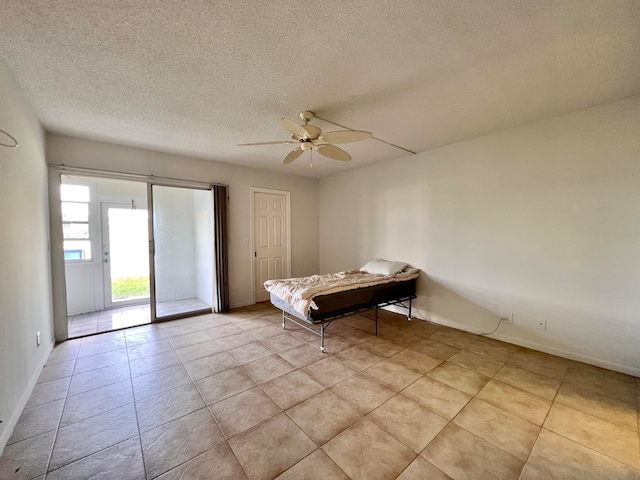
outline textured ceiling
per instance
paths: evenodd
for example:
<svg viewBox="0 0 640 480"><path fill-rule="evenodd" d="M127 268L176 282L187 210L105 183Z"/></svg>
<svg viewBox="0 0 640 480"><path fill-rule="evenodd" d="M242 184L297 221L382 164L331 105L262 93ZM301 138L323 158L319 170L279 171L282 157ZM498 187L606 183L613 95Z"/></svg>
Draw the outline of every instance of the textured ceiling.
<svg viewBox="0 0 640 480"><path fill-rule="evenodd" d="M283 115L297 120L299 111L312 110L319 116L352 128L372 131L376 137L418 152L597 104L640 93L640 1L453 1L326 0L321 2L274 0L267 2L240 0L193 1L7 0L0 7L0 54L28 93L45 127L50 131L308 176L321 177L383 160L401 157L407 153L374 140L343 146L353 157L352 162L339 162L315 155L311 170L307 153L288 167L280 164L290 146L236 147L240 143L285 140L289 137L278 121ZM320 128L337 129L317 121Z"/></svg>

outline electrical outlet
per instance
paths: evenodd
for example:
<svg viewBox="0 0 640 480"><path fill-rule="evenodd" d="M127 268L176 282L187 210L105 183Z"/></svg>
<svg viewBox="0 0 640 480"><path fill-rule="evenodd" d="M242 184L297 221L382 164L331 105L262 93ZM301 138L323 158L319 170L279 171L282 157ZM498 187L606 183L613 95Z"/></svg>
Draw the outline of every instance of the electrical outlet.
<svg viewBox="0 0 640 480"><path fill-rule="evenodd" d="M537 329L544 330L546 330L546 320L539 320L537 324Z"/></svg>
<svg viewBox="0 0 640 480"><path fill-rule="evenodd" d="M41 343L40 332L39 330L36 334L36 340L37 346L40 346Z"/></svg>
<svg viewBox="0 0 640 480"><path fill-rule="evenodd" d="M513 313L510 313L503 317L500 317L500 321L504 323L513 324Z"/></svg>

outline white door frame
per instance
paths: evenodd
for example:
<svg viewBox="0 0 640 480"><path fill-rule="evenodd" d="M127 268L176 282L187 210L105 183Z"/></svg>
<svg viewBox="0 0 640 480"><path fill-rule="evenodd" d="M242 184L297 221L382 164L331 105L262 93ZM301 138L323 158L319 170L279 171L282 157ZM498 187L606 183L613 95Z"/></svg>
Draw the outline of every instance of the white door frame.
<svg viewBox="0 0 640 480"><path fill-rule="evenodd" d="M252 304L256 304L255 273L255 247L254 228L255 222L254 201L255 193L263 193L285 195L286 208L285 219L286 224L285 229L287 233L286 250L287 248L287 259L285 272L287 277L291 277L291 219L290 196L290 192L286 191L256 187L250 187L250 245L251 249L249 253L251 261L251 292Z"/></svg>

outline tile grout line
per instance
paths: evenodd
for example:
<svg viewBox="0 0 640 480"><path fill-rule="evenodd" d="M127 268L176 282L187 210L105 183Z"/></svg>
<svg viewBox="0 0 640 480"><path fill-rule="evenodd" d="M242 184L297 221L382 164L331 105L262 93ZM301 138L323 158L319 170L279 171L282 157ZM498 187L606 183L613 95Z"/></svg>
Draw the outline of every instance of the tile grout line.
<svg viewBox="0 0 640 480"><path fill-rule="evenodd" d="M528 452L527 459L523 461L511 453L506 451L501 447L496 445L468 430L462 426L454 423L454 421L472 401L477 398L477 396L483 389L484 387L477 391L469 400L448 423L446 427L453 423L456 427L460 428L479 439L488 443L498 449L514 458L523 462L520 471L520 475L521 475L528 462L528 461L537 441L541 431L543 427L544 421L542 423L539 427L539 429L532 447L530 451ZM498 406L488 403L498 409L508 414L514 415L518 418L528 422L537 427L539 426L530 421L512 413L505 410ZM513 356L517 352L513 352L511 356L504 362L502 366L493 376L489 377L490 379L485 385L489 383L491 380L495 380L500 381L495 379L495 375L497 375ZM437 437L437 434L420 454L421 455ZM532 393L523 390L517 387L513 387L526 393ZM553 400L546 415L548 415L548 411L549 412L553 404L554 400ZM478 354L487 358L492 358L482 354ZM483 401L481 398L477 400ZM461 368L467 368L462 366L461 366ZM446 361L448 360L444 360L443 363ZM465 349L464 347L461 351ZM558 391L559 389L561 387L558 387ZM465 391L461 393L466 393ZM439 380L433 379L437 381ZM556 393L557 396L557 390ZM554 397L555 400L555 394ZM438 367L433 367L436 368ZM456 387L451 387L454 388ZM534 395L536 394L531 394ZM487 403L489 402L484 402Z"/></svg>
<svg viewBox="0 0 640 480"><path fill-rule="evenodd" d="M209 414L217 426L223 437L224 441L214 446L210 449L196 456L186 460L178 465L177 465L162 474L169 472L190 461L208 452L213 449L218 448L221 444L226 444L234 457L236 461L240 466L248 479L249 477L244 467L239 460L231 447L228 443L229 438L228 438L218 421L215 417L211 411L210 407L207 403L202 394L202 393L196 384L196 382L186 368L184 364L185 363L179 355L178 356L182 365L185 369L194 387L200 396ZM220 347L215 340L216 339L211 339L214 343ZM234 363L238 363L231 357L230 357ZM175 347L170 340L175 352Z"/></svg>
<svg viewBox="0 0 640 480"><path fill-rule="evenodd" d="M55 472L61 469L74 464L96 454L100 453L108 449L116 446L126 442L134 438L134 436L124 439L113 444L81 457L74 460L68 463L47 472L46 475L47 477L51 473ZM35 477L35 480L40 477Z"/></svg>
<svg viewBox="0 0 640 480"><path fill-rule="evenodd" d="M129 350L128 346L126 346L127 354L127 362L129 373L129 377L132 391L134 412L136 416L136 422L138 433L138 437L140 448L141 457L142 461L145 478L148 478L148 472L146 463L145 459L144 450L142 443L142 434L139 421L135 390L133 387L133 376L130 363ZM128 344L125 333L125 345L129 345ZM161 326L163 334L167 335L164 331L164 327ZM154 343L152 342L142 342L145 343ZM156 371L161 371L165 369L161 369ZM140 333L146 333L145 331ZM143 356L139 358L145 358ZM172 367L166 367L167 369ZM147 373L153 373L152 371Z"/></svg>
<svg viewBox="0 0 640 480"><path fill-rule="evenodd" d="M597 450L591 447L552 430L544 428L548 415L556 401L558 393L562 385L566 383L564 380L569 370L564 374L553 401L541 428L540 432L544 429L569 441L594 452L597 454L602 455L622 465L628 466L640 471L640 468L637 468L625 462L615 458L606 453ZM591 414L564 404L558 402L558 404L577 411L581 413L617 426L622 428L626 428ZM536 439L536 444L539 437L540 433L539 433ZM639 440L640 442L640 432L638 432Z"/></svg>
<svg viewBox="0 0 640 480"><path fill-rule="evenodd" d="M68 424L63 426L61 424L62 420L69 396L68 392L69 392L71 385L71 380L64 400L65 400L58 425L56 429L55 437L53 447L47 463L47 470L45 474L45 480L49 473L60 469L84 459L90 456L103 451L114 446L129 440L134 437L128 438L109 446L100 449L96 451L76 459L68 463L50 471L49 470L50 464L57 439L60 429L65 427L97 416L126 406L126 404L121 406L110 409L104 412L99 413ZM70 396L72 397L105 387L103 386ZM80 372L80 374L98 370L99 369L93 369L86 372ZM105 385L106 387L119 382L114 382L113 384ZM70 378L73 380L74 373ZM108 366L99 368L106 368L113 365ZM133 403L135 409L135 399ZM75 369L75 363L74 365L74 371ZM131 380L131 374L130 376L130 382ZM128 359L127 364L128 366ZM113 364L116 365L120 364Z"/></svg>
<svg viewBox="0 0 640 480"><path fill-rule="evenodd" d="M125 346L127 353L127 364L129 372L129 378L131 390L132 391L133 403L134 412L136 417L136 424L138 432L138 443L140 447L140 451L141 455L142 463L145 479L148 476L147 469L142 441L142 434L140 430L140 426L139 422L138 413L135 390L133 386L133 376L131 370L130 359L129 355L128 342L125 333Z"/></svg>
<svg viewBox="0 0 640 480"><path fill-rule="evenodd" d="M561 405L557 400L559 392L563 385L567 384L565 381L565 377L567 376L568 370L563 374L558 387L555 392L553 399L550 400L551 402L550 406L546 413L546 414L541 426L535 425L539 427L538 432L535 438L535 443L534 441L533 446L529 452L526 459L523 464L521 472L522 472L528 463L530 459L532 453L535 448L535 445L538 443L540 435L543 429L549 415L551 409L555 404ZM70 397L69 392L71 386L71 382L75 374L72 373L71 377L64 400L62 410L58 424L58 426L56 430L52 448L47 461L47 471L50 466L50 462L51 462L55 445L58 440L58 434L61 427L62 418L65 409L67 405L67 401ZM131 359L129 355L129 348L125 347L127 350L127 365L129 368L129 375L130 385L132 389L132 392L134 400L133 401L136 414L136 421L138 424L138 433L143 462L143 466L145 469L145 475L146 473L146 466L144 463L144 452L142 449L140 427L137 414L136 401L135 393L133 390L133 377L130 363ZM264 420L258 424L253 426L249 429L248 429L243 432L241 432L233 437L226 438L226 436L220 427L220 425L213 414L211 412L210 406L206 404L202 393L196 385L196 389L198 392L205 405L205 408L207 408L215 423L223 434L226 439L225 442L222 442L211 448L216 448L223 443L228 442L228 440L236 436L251 430L255 428L269 420ZM579 442L577 442L568 438L563 435L558 434L554 432L554 434L566 439L571 442L575 444L588 449L622 464L627 465L626 463L609 456L609 455L605 454L586 446ZM412 385L421 379L427 376L428 372L424 373L416 372L420 373L420 377L419 377L399 391L394 393L391 399L401 394L404 390ZM483 387L471 397L471 398L458 412L451 420L447 420L447 425L453 422L457 416L461 413L471 400L478 397L476 396L482 391ZM185 369L185 363L182 359L177 353L177 349L171 340L172 337L167 336L166 338L168 339L171 346L175 354L178 355L178 359L180 360L180 364ZM270 355L279 355L280 352L275 351L268 346L259 339L260 338L252 337L256 339L256 342L264 346L272 352ZM245 375L249 375L248 374L244 367L245 367L246 363L241 365L232 357L231 357L236 366L230 368L239 368ZM635 402L636 408L636 416L640 419L640 414L638 402L638 384L636 380L636 398ZM361 373L366 377L377 383L381 383L378 380L370 376L369 374L359 370L356 370L356 374L355 372L354 375ZM363 341L360 341L354 345L348 348L363 347L371 339L367 339ZM241 333L246 333L252 336L251 333L255 328L263 328L259 326L255 326L250 328L243 328ZM380 359L374 364L367 367L369 368L378 364L393 357L393 355L388 357L382 355ZM250 321L254 319L258 319L269 314L267 314L260 316L241 319L236 323L240 323L246 321ZM205 453L204 452L190 459L186 460L178 465L176 465L169 470L170 471L187 462ZM421 455L424 450L428 448L431 443L436 439L438 435L436 435L422 451L416 455L416 458ZM304 374L303 368L317 362L311 362L310 364L297 367L291 371L301 370ZM394 355L402 352L408 350L413 350L409 347L404 346L402 345L398 345L403 347L403 349L395 353ZM465 347L451 346L454 348L458 349L459 352L466 351L470 351L466 349L466 345ZM254 386L258 386L262 392L270 398L268 394L263 390L261 384L257 384L254 380ZM344 339L352 344L352 341L347 338L339 334L344 332L338 332L337 336ZM79 349L74 361L73 367L74 371L76 367L76 362L77 362L80 349ZM513 388L532 395L537 396L537 395L514 386ZM506 362L502 365L501 370L508 363L515 353L514 351ZM335 354L327 355L327 358L335 357L341 364L345 362L341 362L339 358L337 358ZM289 419L290 418L297 426L297 423L287 414L286 410L282 410L281 413L285 413ZM330 390L331 387L324 387L324 385L321 385L323 389L320 393L324 391ZM491 376L487 376L490 379L487 383L494 379L497 372ZM192 378L189 373L189 379L194 386L196 381ZM194 330L194 331L190 333L194 333L206 330L206 327L198 330ZM524 368L526 371L540 375L536 372L527 368ZM485 355L481 353L475 353L487 358L492 358L488 355ZM355 326L349 324L349 327L359 330L362 330ZM361 420L371 414L371 412L367 414L362 416L360 420ZM638 437L640 441L640 430L636 429ZM312 344L306 340L300 339L308 345ZM104 450L103 448L97 452L92 452L89 456ZM77 459L67 465L77 462L82 459ZM430 332L431 334L425 338L430 338L435 332ZM446 342L442 342L438 340L431 340L438 341L443 344L449 346ZM243 393L244 392L240 392L227 398L231 398L236 395ZM491 404L492 405L497 408L504 411L501 407ZM477 437L483 440L481 437L479 437L471 432L468 433ZM297 405L307 400L303 400L295 404ZM476 371L472 369L468 369L471 373ZM232 451L236 460L239 464L237 457L235 457L235 453ZM199 357L196 359L192 359L195 360L201 358L205 358L209 355L203 357ZM87 373L98 369L94 369L86 372L81 373ZM212 339L216 345L217 345L216 339ZM467 367L459 365L460 368L468 368ZM503 451L503 449L494 445L497 448ZM223 350L223 352L217 352L220 353L227 352L227 350ZM591 414L577 410L588 415ZM270 419L277 415L280 415L278 414L271 416ZM458 388L452 387L450 387L460 391ZM519 415L515 415L519 418L523 418ZM323 447L317 447L315 451ZM504 452L512 456L514 456L508 452ZM166 327L162 326L163 332ZM169 368L173 367L174 365L165 368L165 369ZM305 458L313 453L312 451L310 454L304 457ZM291 468L297 464L295 464L288 468ZM48 470L44 475L48 475ZM594 416L594 418L599 418L598 416ZM105 448L109 448L113 446L113 445L110 446ZM153 342L144 342L147 343L154 343ZM371 352L371 353L375 354L375 351ZM432 380L437 381L440 383L437 379ZM264 325L265 328L269 325ZM118 442L116 445L123 442ZM272 322L276 325L278 323ZM371 333L366 331L365 331L365 333ZM291 347L292 349L298 347ZM541 375L545 377L548 375ZM528 421L527 418L523 420ZM99 367L102 368L108 368L106 367ZM382 406L386 401L381 404ZM189 333L185 332L185 335ZM323 360L317 360L318 362ZM162 371L162 369L156 371ZM221 371L216 373L222 373ZM181 386L177 386L176 389ZM533 423L530 420L529 423ZM298 424L298 428L302 428L299 426ZM130 439L126 439L125 442ZM297 461L297 463L303 459ZM103 353L108 353L106 352L100 352ZM377 410L374 408L373 411ZM414 331L410 333L415 333ZM374 336L370 338L375 338ZM86 358L85 356L81 358ZM387 388L385 385L381 384ZM310 398L314 397L312 395ZM48 401L44 403L49 403ZM243 347L241 346L236 348ZM224 399L219 401L226 400ZM294 406L289 407L293 408ZM391 436L396 438L393 435ZM410 462L409 466L412 463ZM286 351L286 349L282 351ZM90 391L95 389L91 389ZM547 399L545 397L541 397ZM430 409L426 409L430 411ZM126 343L126 336L125 341ZM602 419L605 421L607 420ZM86 457L81 458L87 458ZM242 464L239 465L242 466ZM171 325L174 326L176 325ZM225 337L220 337L223 338ZM156 341L158 340L153 340ZM471 352L474 353L476 352ZM284 357L279 357L282 358ZM259 360L261 359L256 359ZM524 367L519 367L522 368ZM153 372L148 372L151 373ZM281 376L283 375L278 375ZM277 378L279 377L274 377ZM102 387L97 387L100 388ZM250 387L253 388L255 387ZM462 392L465 393L467 392ZM571 408L573 407L568 407ZM511 412L506 412L509 413ZM92 417L87 417L90 418ZM459 427L462 428L464 427ZM631 467L634 468L636 467ZM244 471L244 467L243 468Z"/></svg>
<svg viewBox="0 0 640 480"><path fill-rule="evenodd" d="M224 401L235 396L240 395L245 392L253 388L259 388L261 392L275 404L279 409L281 411L273 415L268 418L263 420L249 428L230 437L226 437L228 436L221 430L226 439L226 440L228 444L228 441L245 433L255 429L272 419L279 415L283 414L295 424L303 433L308 438L309 438L304 431L289 415L286 410L284 410L278 406L275 402L262 387L263 384L268 382L257 383L253 379L243 367L249 363L251 363L252 362L248 362L242 365L238 364L237 364L240 369L255 383L255 386L231 396L224 399L221 399L220 402ZM263 345L267 348L272 351L272 354L276 355L280 358L284 360L286 363L286 359L279 355L280 352L276 351L275 351L265 344L259 339L255 337L252 338L255 338L257 342ZM315 449L306 456L299 460L281 473L281 474L284 473L295 466L298 463L312 454L316 451L321 449L321 447L316 446L316 449ZM298 370L302 370L306 365L301 367L297 367L292 370L291 371L281 375L279 375L268 381L270 381L283 376L287 374ZM294 407L307 400L308 399L306 399L299 402L295 404L290 407L289 408L289 409ZM246 475L247 473L243 465L239 461L236 456L236 459L245 472ZM284 351L289 350L301 347L302 345L295 347L290 347L292 348L281 350ZM310 345L310 343L303 339L299 339L305 343L305 344ZM253 329L248 329L250 330L243 330L243 332L247 332L251 336L250 331ZM326 391L330 389L325 387L321 385L324 389L321 391ZM283 328L283 334L284 334L288 333ZM334 356L332 353L331 355L327 356L327 358ZM231 450L235 458L235 451L234 453L232 448ZM276 325L280 322L272 322ZM209 405L206 406L208 407L210 411ZM255 361L259 360L261 359L255 359L257 360ZM214 419L215 421L215 415L214 417L213 415ZM223 338L225 337L221 337L219 338ZM313 362L311 363L315 363L317 362ZM318 394L320 393L322 392L318 392ZM312 441L314 444L316 443ZM340 468L339 465L338 468ZM279 335L274 335L277 336ZM241 347L236 347L239 348ZM322 360L317 360L320 361Z"/></svg>
<svg viewBox="0 0 640 480"><path fill-rule="evenodd" d="M607 454L594 449L594 448L590 447L579 442L566 436L551 430L545 429L547 431L581 447L589 450L596 453L596 454L601 455L621 465L640 471L640 469L629 464L625 462L615 458ZM545 428L543 427L541 430Z"/></svg>
<svg viewBox="0 0 640 480"><path fill-rule="evenodd" d="M556 402L556 399L561 388L568 371L568 367L560 380L560 383L557 389L553 399L541 424L535 440L532 447L527 456L527 458L523 465L523 470L522 468L521 475L527 465L535 448L537 443L544 428L544 424L545 424L551 410Z"/></svg>
<svg viewBox="0 0 640 480"><path fill-rule="evenodd" d="M45 480L49 473L50 464L53 457L53 453L58 439L58 435L60 430L60 427L66 406L68 397L68 393L73 379L73 372L75 368L80 348L78 348L78 351L75 356L74 363L74 367L72 371L71 379L65 395L63 405L60 413L60 417L55 432L50 453L49 453L46 465L44 477Z"/></svg>

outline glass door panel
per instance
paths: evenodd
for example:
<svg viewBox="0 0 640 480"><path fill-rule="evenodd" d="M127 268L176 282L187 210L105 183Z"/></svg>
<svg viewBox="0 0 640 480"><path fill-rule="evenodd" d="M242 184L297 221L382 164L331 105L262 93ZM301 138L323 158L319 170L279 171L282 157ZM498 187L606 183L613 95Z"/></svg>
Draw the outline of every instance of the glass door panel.
<svg viewBox="0 0 640 480"><path fill-rule="evenodd" d="M213 207L211 191L177 187L152 185L153 220L152 225L154 248L153 259L155 295L154 310L156 319L176 318L211 311L213 298Z"/></svg>

